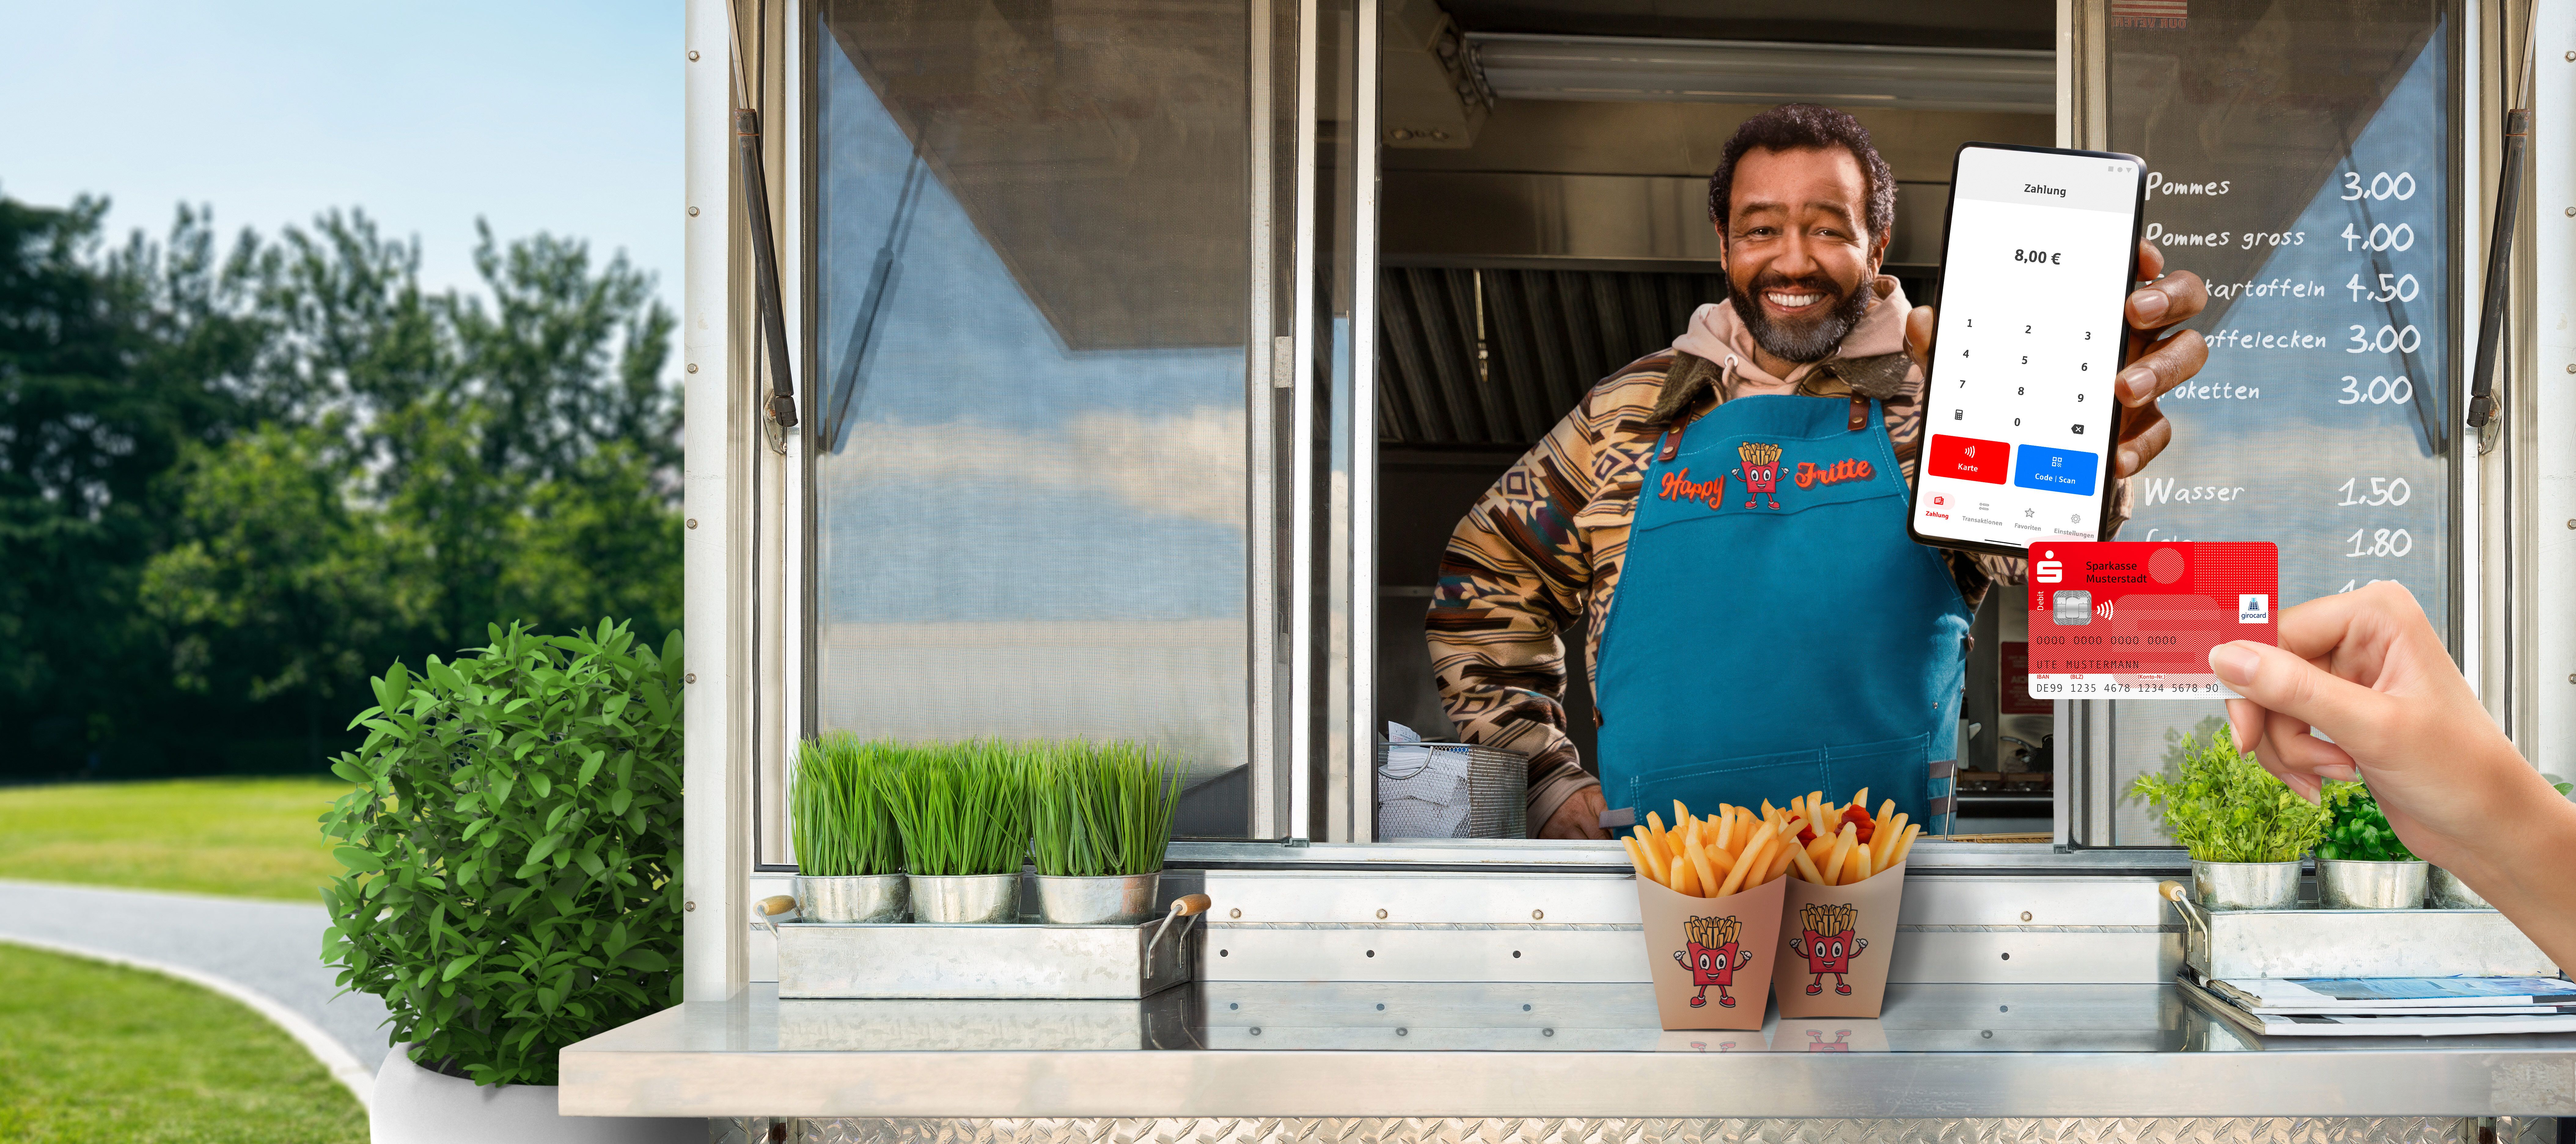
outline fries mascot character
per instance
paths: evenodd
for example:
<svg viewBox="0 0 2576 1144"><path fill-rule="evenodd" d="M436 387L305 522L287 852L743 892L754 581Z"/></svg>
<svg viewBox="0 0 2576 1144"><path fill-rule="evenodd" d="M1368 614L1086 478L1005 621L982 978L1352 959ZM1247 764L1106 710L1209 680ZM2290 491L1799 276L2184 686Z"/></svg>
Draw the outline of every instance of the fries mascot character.
<svg viewBox="0 0 2576 1144"><path fill-rule="evenodd" d="M1708 988L1716 987L1719 994L1718 1005L1731 1009L1737 1003L1727 992L1735 972L1749 963L1753 956L1753 951L1740 949L1740 942L1731 941L1713 948L1692 940L1687 951L1674 951L1673 956L1691 970L1694 984L1699 987L1688 1004L1694 1008L1706 1006Z"/></svg>
<svg viewBox="0 0 2576 1144"><path fill-rule="evenodd" d="M1835 1040L1831 1042L1824 1042L1822 1029L1811 1029L1806 1031L1811 1043L1806 1050L1810 1052L1851 1052L1851 1047L1847 1042L1852 1030L1837 1030Z"/></svg>
<svg viewBox="0 0 2576 1144"><path fill-rule="evenodd" d="M1790 939L1789 945L1793 954L1806 958L1814 977L1805 992L1811 996L1822 993L1822 977L1829 973L1836 977L1835 991L1841 995L1850 995L1852 991L1846 976L1850 969L1850 962L1867 947L1867 939L1856 937L1847 924L1830 934L1824 934L1811 927L1800 937Z"/></svg>
<svg viewBox="0 0 2576 1144"><path fill-rule="evenodd" d="M1776 499L1780 457L1784 449L1777 445L1747 442L1737 446L1742 466L1733 473L1745 482L1749 496L1743 506L1749 510L1765 500L1769 509L1776 510L1780 507Z"/></svg>

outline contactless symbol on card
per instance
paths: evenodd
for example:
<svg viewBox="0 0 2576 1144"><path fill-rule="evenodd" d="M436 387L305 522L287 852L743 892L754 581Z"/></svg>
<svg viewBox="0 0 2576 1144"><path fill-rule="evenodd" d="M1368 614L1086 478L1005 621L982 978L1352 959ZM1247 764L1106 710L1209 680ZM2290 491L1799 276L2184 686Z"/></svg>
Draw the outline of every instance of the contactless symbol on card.
<svg viewBox="0 0 2576 1144"><path fill-rule="evenodd" d="M2278 548L2269 542L2042 542L2029 548L2029 693L2032 698L2226 698L2235 696L2207 667L2208 652L2220 643L2242 639L2274 644L2278 585Z"/></svg>

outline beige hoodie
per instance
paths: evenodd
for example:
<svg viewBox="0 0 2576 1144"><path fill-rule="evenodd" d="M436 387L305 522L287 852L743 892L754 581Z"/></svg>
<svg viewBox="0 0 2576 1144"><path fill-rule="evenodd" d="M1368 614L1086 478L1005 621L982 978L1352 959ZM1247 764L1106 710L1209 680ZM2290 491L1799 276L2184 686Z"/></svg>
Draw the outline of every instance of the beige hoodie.
<svg viewBox="0 0 2576 1144"><path fill-rule="evenodd" d="M1703 305L1694 312L1684 332L1672 342L1673 348L1719 365L1728 381L1720 384L1721 399L1746 393L1791 392L1813 363L1802 364L1786 378L1774 377L1757 365L1753 339L1729 301ZM1869 285L1877 296L1860 320L1836 348L1833 356L1852 358L1877 356L1904 350L1905 318L1912 308L1895 277L1880 274Z"/></svg>

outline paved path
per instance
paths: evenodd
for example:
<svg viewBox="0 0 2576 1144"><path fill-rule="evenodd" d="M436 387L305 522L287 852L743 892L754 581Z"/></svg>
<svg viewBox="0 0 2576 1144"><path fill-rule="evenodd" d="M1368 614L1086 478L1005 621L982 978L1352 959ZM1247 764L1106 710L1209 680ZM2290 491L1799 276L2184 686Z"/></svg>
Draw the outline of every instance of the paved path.
<svg viewBox="0 0 2576 1144"><path fill-rule="evenodd" d="M385 1009L378 997L362 994L338 995L334 972L319 959L328 916L320 905L0 880L0 939L79 952L95 951L149 967L169 966L235 985L303 1020L336 1041L370 1077L388 1052Z"/></svg>

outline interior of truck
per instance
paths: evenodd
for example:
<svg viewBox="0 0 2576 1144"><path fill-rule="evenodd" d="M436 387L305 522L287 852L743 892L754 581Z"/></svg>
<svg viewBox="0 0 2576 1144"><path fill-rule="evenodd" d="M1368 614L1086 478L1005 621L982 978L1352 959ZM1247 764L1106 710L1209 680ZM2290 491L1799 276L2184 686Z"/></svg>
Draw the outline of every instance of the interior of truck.
<svg viewBox="0 0 2576 1144"><path fill-rule="evenodd" d="M1626 363L1669 346L1697 305L1724 300L1727 288L1706 206L1707 182L1726 140L1742 120L1779 102L1817 102L1852 112L1866 126L1899 180L1898 215L1884 264L1916 305L1938 302L1941 235L1954 150L1967 141L2055 144L2055 6L2045 0L1760 0L1684 5L1648 0L1381 0L1380 221L1377 324L1378 715L1438 741L1450 735L1421 629L1448 536L1474 501L1594 385ZM2045 832L2052 821L2050 709L1996 683L2012 622L1991 592L1977 618L1961 732L1960 833ZM1590 691L1580 653L1569 656L1565 723L1589 766L1594 749Z"/></svg>

